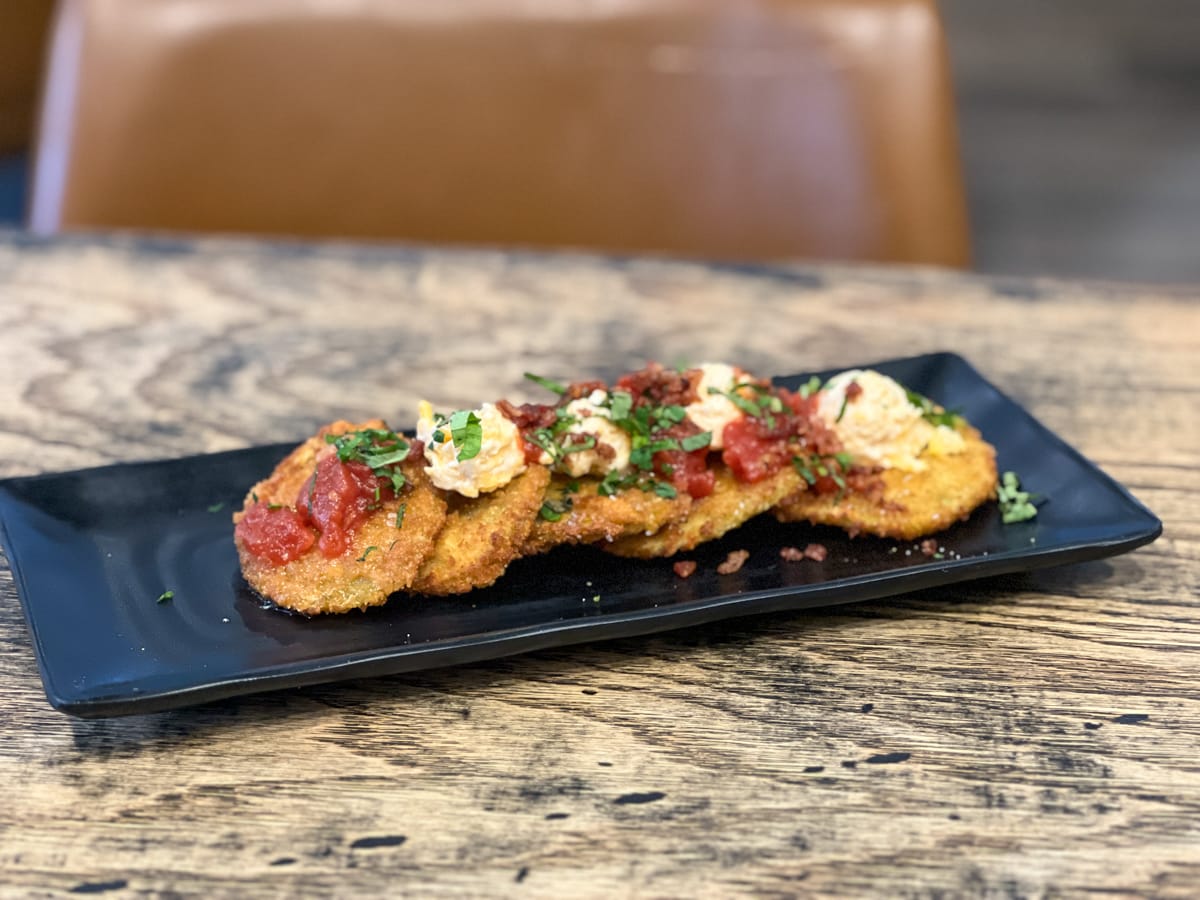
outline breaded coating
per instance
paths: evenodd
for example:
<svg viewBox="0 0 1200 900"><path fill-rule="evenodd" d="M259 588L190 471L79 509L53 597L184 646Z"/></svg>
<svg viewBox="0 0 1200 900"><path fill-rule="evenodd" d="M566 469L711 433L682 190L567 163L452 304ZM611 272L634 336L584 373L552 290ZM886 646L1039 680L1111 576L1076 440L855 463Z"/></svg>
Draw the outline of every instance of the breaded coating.
<svg viewBox="0 0 1200 900"><path fill-rule="evenodd" d="M693 501L689 495L682 493L673 498L665 498L652 491L644 491L636 487L622 489L609 496L599 493L602 479L594 477L573 479L555 475L552 479L545 495L545 501L557 508L567 507L556 522L538 516L521 551L525 555L541 554L558 545L612 541L625 536L652 532L687 515ZM577 490L569 490L572 485L577 485Z"/></svg>
<svg viewBox="0 0 1200 900"><path fill-rule="evenodd" d="M805 493L789 498L774 511L781 522L805 521L844 528L853 534L862 533L902 540L910 540L940 531L969 516L972 511L995 495L997 476L994 450L974 428L960 421L957 429L965 439L965 449L960 453L931 458L923 471L913 472L890 469L882 472L883 491L879 496L849 493L840 496Z"/></svg>
<svg viewBox="0 0 1200 900"><path fill-rule="evenodd" d="M237 543L243 574L253 590L282 607L308 615L345 612L385 603L389 595L410 585L444 523L446 503L424 473L421 459L413 458L399 465L407 481L397 496L384 502L355 528L346 551L334 559L326 558L315 546L304 555L280 566L249 553L239 539ZM237 522L256 501L290 507L313 471L327 434L341 434L362 429L386 427L379 419L360 425L340 421L328 426L291 453L268 478L256 485L246 498L244 510L234 517ZM403 507L400 527L396 528L396 514Z"/></svg>
<svg viewBox="0 0 1200 900"><path fill-rule="evenodd" d="M754 483L740 483L729 468L723 464L715 464L715 487L711 494L693 501L686 518L669 524L650 535L642 534L623 538L601 547L619 556L643 558L667 557L717 538L754 517L769 510L786 497L804 490L806 482L793 466L786 465L773 475Z"/></svg>
<svg viewBox="0 0 1200 900"><path fill-rule="evenodd" d="M412 591L432 595L456 594L492 584L502 575L510 562L518 556L541 507L550 478L548 468L534 465L503 487L474 499L461 498L452 502L443 528L411 587Z"/></svg>
<svg viewBox="0 0 1200 900"><path fill-rule="evenodd" d="M400 591L410 598L462 594L494 584L517 557L544 553L561 544L590 544L620 557L652 559L692 550L771 510L781 522L807 522L900 540L918 539L952 526L996 494L996 453L975 428L882 376L850 373L821 395L811 383L798 395L753 379L734 367L714 364L680 373L652 365L622 378L611 392L597 381L549 386L561 395L557 405L496 403L439 417L423 402L416 439L391 431L383 421L334 422L296 448L250 492L234 518L234 536L245 579L262 597L302 614L337 613L383 604ZM746 550L732 552L717 572L734 572L746 561ZM784 547L786 559L825 551L812 543L807 551ZM835 429L849 405L862 422ZM681 579L691 573L695 563L676 563ZM901 467L925 464L919 473Z"/></svg>

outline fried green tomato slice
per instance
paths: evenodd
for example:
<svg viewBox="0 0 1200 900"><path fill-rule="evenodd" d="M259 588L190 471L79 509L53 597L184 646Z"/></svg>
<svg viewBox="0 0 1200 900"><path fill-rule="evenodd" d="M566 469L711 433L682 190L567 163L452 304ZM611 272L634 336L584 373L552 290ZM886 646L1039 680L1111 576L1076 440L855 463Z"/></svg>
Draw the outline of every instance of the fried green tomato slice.
<svg viewBox="0 0 1200 900"><path fill-rule="evenodd" d="M502 575L511 561L518 556L541 507L550 477L549 469L541 466L532 466L503 487L473 499L453 498L443 527L431 551L422 564L410 590L429 595L449 595L491 585Z"/></svg>
<svg viewBox="0 0 1200 900"><path fill-rule="evenodd" d="M541 554L560 544L610 542L626 536L653 533L668 523L678 521L686 515L693 501L690 496L682 493L671 499L635 487L622 489L610 495L601 494L599 488L602 480L594 477L572 479L555 475L545 493L544 503L553 519L541 515L536 519L522 550L523 555Z"/></svg>
<svg viewBox="0 0 1200 900"><path fill-rule="evenodd" d="M251 553L234 531L244 577L254 590L279 606L304 614L339 613L383 604L391 594L409 587L445 520L446 503L424 474L422 460L414 457L398 465L407 482L396 496L383 502L352 530L345 551L335 558L325 557L316 546L280 566ZM243 510L233 516L236 524L254 504L290 507L314 470L321 451L328 452L325 437L363 429L386 428L380 420L357 425L342 421L331 424L290 453L269 476L249 492Z"/></svg>
<svg viewBox="0 0 1200 900"><path fill-rule="evenodd" d="M892 469L881 472L882 490L866 494L846 493L841 496L805 493L789 498L775 510L775 516L782 522L806 521L814 524L838 526L854 534L862 533L901 540L911 540L941 531L966 518L978 507L995 496L997 473L994 448L974 429L961 421L957 428L965 440L965 450L956 454L930 458L924 471L912 472Z"/></svg>
<svg viewBox="0 0 1200 900"><path fill-rule="evenodd" d="M619 539L600 547L619 556L642 558L667 557L719 537L756 516L769 510L785 498L805 489L807 483L792 465L785 466L773 475L753 483L740 482L726 465L719 463L714 467L715 481L713 493L693 501L686 517L666 525L650 535L641 534Z"/></svg>

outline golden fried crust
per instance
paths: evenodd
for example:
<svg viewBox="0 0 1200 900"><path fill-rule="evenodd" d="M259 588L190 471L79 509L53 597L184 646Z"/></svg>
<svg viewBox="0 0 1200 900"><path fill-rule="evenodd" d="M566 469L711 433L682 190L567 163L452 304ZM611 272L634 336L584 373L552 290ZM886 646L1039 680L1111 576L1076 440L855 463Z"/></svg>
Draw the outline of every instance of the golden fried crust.
<svg viewBox="0 0 1200 900"><path fill-rule="evenodd" d="M643 534L623 538L601 547L619 556L643 558L666 557L714 539L773 507L785 497L804 490L806 483L800 474L789 464L770 477L754 483L740 483L725 464L716 464L715 468L715 488L709 496L694 500L686 518L669 524L650 535Z"/></svg>
<svg viewBox="0 0 1200 900"><path fill-rule="evenodd" d="M983 440L979 432L964 423L957 427L967 442L964 452L929 459L926 469L920 472L888 470L881 473L884 488L880 497L870 498L861 494L825 495L806 493L788 499L775 510L776 517L783 522L807 521L816 524L838 526L853 533L864 533L901 540L911 540L940 531L965 518L980 505L994 497L997 478L994 448Z"/></svg>
<svg viewBox="0 0 1200 900"><path fill-rule="evenodd" d="M490 585L502 575L510 562L518 556L541 507L550 478L549 470L541 466L533 466L503 487L474 499L457 501L449 511L443 528L411 587L413 591L433 595L455 594Z"/></svg>
<svg viewBox="0 0 1200 900"><path fill-rule="evenodd" d="M558 545L612 541L625 536L656 531L663 526L686 516L692 503L691 497L682 493L673 498L662 497L653 492L632 488L623 489L610 496L599 494L600 478L570 479L556 475L551 481L545 495L546 501L559 505L569 500L570 506L558 521L552 522L538 516L521 551L525 555L541 554ZM573 491L567 487L574 482L579 486Z"/></svg>
<svg viewBox="0 0 1200 900"><path fill-rule="evenodd" d="M447 505L423 472L423 461L416 457L399 465L408 482L397 497L385 502L354 530L346 552L329 560L316 548L280 567L249 553L238 540L238 552L245 578L252 588L278 605L308 615L345 612L385 603L389 595L409 586L442 527ZM366 428L386 428L379 419L359 425L335 422L292 452L268 478L258 484L247 497L244 510L254 503L255 494L259 501L291 506L314 469L319 451L327 445L325 434L339 434ZM397 510L404 507L400 528L395 526Z"/></svg>

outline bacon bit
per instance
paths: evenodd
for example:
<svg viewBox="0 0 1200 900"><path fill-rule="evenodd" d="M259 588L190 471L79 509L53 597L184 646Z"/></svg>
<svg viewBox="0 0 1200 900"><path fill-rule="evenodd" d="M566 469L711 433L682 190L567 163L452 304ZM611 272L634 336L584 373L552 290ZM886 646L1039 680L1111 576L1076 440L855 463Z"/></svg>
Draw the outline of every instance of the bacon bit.
<svg viewBox="0 0 1200 900"><path fill-rule="evenodd" d="M805 558L819 562L824 561L827 557L828 551L825 545L816 543L811 543L806 546L804 553Z"/></svg>
<svg viewBox="0 0 1200 900"><path fill-rule="evenodd" d="M884 496L885 492L885 485L881 476L882 468L874 468L854 466L844 475L847 488L851 493L861 496L868 502L876 505L885 510L892 509L903 512L906 508L901 504L887 501Z"/></svg>
<svg viewBox="0 0 1200 900"><path fill-rule="evenodd" d="M938 551L938 544L936 539L932 538L929 538L922 541L920 545L920 552L927 557L933 557Z"/></svg>
<svg viewBox="0 0 1200 900"><path fill-rule="evenodd" d="M695 571L697 567L697 562L690 560L681 560L673 564L673 569L676 575L681 579L685 579L691 576Z"/></svg>
<svg viewBox="0 0 1200 900"><path fill-rule="evenodd" d="M607 393L608 389L606 383L600 380L586 380L588 381L574 382L568 385L564 396L567 401L587 397L596 390L600 390Z"/></svg>
<svg viewBox="0 0 1200 900"><path fill-rule="evenodd" d="M786 561L799 561L805 558L803 551L796 547L790 546L781 548L779 556Z"/></svg>
<svg viewBox="0 0 1200 900"><path fill-rule="evenodd" d="M851 381L846 387L844 391L844 395L847 401L853 401L863 393L863 388L859 385L857 381Z"/></svg>
<svg viewBox="0 0 1200 900"><path fill-rule="evenodd" d="M736 550L729 553L724 562L717 566L717 572L722 575L726 575L735 573L739 571L749 557L749 551L745 550Z"/></svg>
<svg viewBox="0 0 1200 900"><path fill-rule="evenodd" d="M548 428L557 422L556 408L552 405L524 403L518 406L507 400L501 399L495 403L496 408L523 432L535 430L539 428Z"/></svg>
<svg viewBox="0 0 1200 900"><path fill-rule="evenodd" d="M695 389L702 376L702 369L690 369L682 373L672 369L666 369L660 364L651 362L643 369L621 376L616 385L617 389L627 391L633 396L635 401L648 402L658 406L677 405L686 405L699 399Z"/></svg>

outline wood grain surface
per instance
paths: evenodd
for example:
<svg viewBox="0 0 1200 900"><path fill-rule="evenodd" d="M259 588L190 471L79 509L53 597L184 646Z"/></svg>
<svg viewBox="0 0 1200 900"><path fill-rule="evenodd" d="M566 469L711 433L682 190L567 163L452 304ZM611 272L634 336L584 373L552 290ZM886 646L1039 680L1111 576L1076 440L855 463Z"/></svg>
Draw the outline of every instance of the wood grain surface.
<svg viewBox="0 0 1200 900"><path fill-rule="evenodd" d="M8 566L0 571L0 897L526 896L531 897L1190 897L1200 895L1200 418L1200 291L984 278L935 271L819 268L750 269L665 262L376 248L102 239L41 240L0 234L0 476L185 455L303 437L324 420L380 415L407 425L422 395L448 406L527 393L521 372L604 377L647 361L727 359L768 375L954 349L1146 503L1166 524L1159 541L1126 556L823 611L756 618L437 671L253 696L180 711L102 721L74 721L47 706Z"/></svg>

